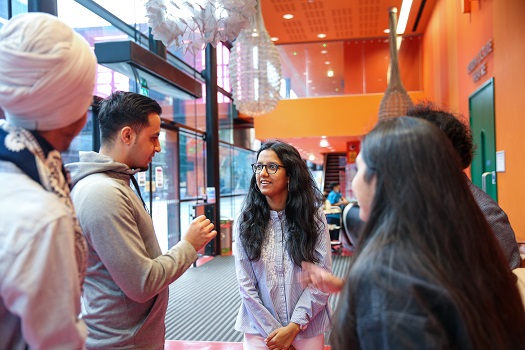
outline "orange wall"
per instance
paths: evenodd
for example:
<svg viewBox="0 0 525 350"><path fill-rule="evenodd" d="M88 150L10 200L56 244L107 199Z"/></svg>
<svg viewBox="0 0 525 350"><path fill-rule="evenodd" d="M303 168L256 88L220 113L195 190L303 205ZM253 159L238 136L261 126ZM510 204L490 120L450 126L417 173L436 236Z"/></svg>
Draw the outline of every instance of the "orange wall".
<svg viewBox="0 0 525 350"><path fill-rule="evenodd" d="M470 96L489 79L495 77L495 113L496 147L497 151L506 150L506 172L498 174L498 196L499 204L507 213L518 239L525 241L525 218L522 201L525 197L525 163L523 157L525 149L525 139L522 134L525 129L525 95L520 87L525 81L525 46L523 41L525 36L525 0L507 0L503 1L483 0L472 2L471 14L462 14L460 2L443 0L437 1L423 39L424 92L429 99L453 111L469 116L468 104ZM493 52L483 60L487 66L487 74L475 83L467 70L468 64L491 38L493 42Z"/></svg>
<svg viewBox="0 0 525 350"><path fill-rule="evenodd" d="M506 172L498 174L498 189L499 203L507 213L519 239L525 242L525 217L524 213L525 187L525 94L524 90L525 74L525 0L498 0L493 3L494 23L494 54L496 137L496 147L498 151L505 150L506 162Z"/></svg>
<svg viewBox="0 0 525 350"><path fill-rule="evenodd" d="M522 86L525 82L525 0L483 0L473 1L470 15L461 13L461 1L437 0L423 39L423 91L410 93L413 101L426 98L452 111L468 117L468 98L491 77L495 78L495 107L496 149L506 151L506 172L498 174L498 196L500 206L505 210L520 241L525 241L525 217L524 213L525 189L525 93ZM258 139L321 136L347 136L364 134L375 124L382 94L367 95L352 95L339 97L290 100L280 101L276 109L268 115L255 119L255 134ZM475 83L467 70L467 66L489 39L493 39L493 51L484 61L487 65L487 74Z"/></svg>
<svg viewBox="0 0 525 350"><path fill-rule="evenodd" d="M387 73L390 61L389 41L384 39L367 39L365 40L350 40L345 42L344 47L344 90L345 94L360 94L383 93L386 89L388 84L387 77ZM403 85L407 91L421 91L423 87L421 76L422 72L421 51L421 36L411 36L404 39L398 54L399 58L399 68Z"/></svg>
<svg viewBox="0 0 525 350"><path fill-rule="evenodd" d="M369 94L365 95L350 95L326 98L309 98L281 100L272 112L263 116L254 118L255 137L262 140L269 138L290 138L319 136L353 136L365 134L376 124L379 105L384 94ZM423 92L408 92L414 102L423 98Z"/></svg>

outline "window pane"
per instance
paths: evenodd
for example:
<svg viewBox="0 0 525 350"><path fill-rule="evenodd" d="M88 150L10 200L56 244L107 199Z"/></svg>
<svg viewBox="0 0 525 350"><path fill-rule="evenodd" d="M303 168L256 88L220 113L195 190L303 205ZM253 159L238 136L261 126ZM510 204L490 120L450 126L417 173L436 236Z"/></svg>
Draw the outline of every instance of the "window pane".
<svg viewBox="0 0 525 350"><path fill-rule="evenodd" d="M150 211L158 241L163 253L178 242L180 238L179 195L178 192L179 178L177 169L178 163L178 137L176 132L168 130L162 129L159 136L159 140L161 147L161 152L156 154L148 170L136 175L145 202Z"/></svg>
<svg viewBox="0 0 525 350"><path fill-rule="evenodd" d="M205 169L206 163L205 148L205 144L200 135L192 135L181 132L180 137L180 195L181 199L194 199L201 198L206 188Z"/></svg>

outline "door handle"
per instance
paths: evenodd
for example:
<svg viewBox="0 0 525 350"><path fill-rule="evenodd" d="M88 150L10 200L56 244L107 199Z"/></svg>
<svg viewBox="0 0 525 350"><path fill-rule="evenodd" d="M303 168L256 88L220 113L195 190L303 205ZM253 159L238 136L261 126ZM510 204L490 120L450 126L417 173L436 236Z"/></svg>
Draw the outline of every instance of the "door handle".
<svg viewBox="0 0 525 350"><path fill-rule="evenodd" d="M492 184L495 184L495 171L490 171L492 172L484 172L482 175L482 189L486 194L486 180L487 176L491 175L492 177Z"/></svg>

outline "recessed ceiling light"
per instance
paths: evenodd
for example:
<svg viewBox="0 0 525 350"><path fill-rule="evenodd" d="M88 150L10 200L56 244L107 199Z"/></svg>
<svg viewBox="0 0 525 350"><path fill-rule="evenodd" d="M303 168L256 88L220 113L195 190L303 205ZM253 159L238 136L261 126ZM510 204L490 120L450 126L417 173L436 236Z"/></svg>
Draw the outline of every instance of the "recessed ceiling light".
<svg viewBox="0 0 525 350"><path fill-rule="evenodd" d="M329 61L325 61L325 64L328 65L332 62Z"/></svg>
<svg viewBox="0 0 525 350"><path fill-rule="evenodd" d="M315 160L315 156L312 154L309 155L309 160L311 161Z"/></svg>
<svg viewBox="0 0 525 350"><path fill-rule="evenodd" d="M327 50L323 50L322 49L321 54L327 54L328 51Z"/></svg>
<svg viewBox="0 0 525 350"><path fill-rule="evenodd" d="M334 71L331 69L330 68L327 72L327 76L329 77L333 77L334 75Z"/></svg>
<svg viewBox="0 0 525 350"><path fill-rule="evenodd" d="M323 33L321 33L316 36L321 39L326 38L327 35Z"/></svg>
<svg viewBox="0 0 525 350"><path fill-rule="evenodd" d="M389 34L390 30L387 28L388 29L384 29L383 32L387 34Z"/></svg>
<svg viewBox="0 0 525 350"><path fill-rule="evenodd" d="M279 40L279 38L277 37L271 37L271 41L275 42Z"/></svg>
<svg viewBox="0 0 525 350"><path fill-rule="evenodd" d="M329 142L325 139L322 139L320 142L320 147L327 147L329 146Z"/></svg>
<svg viewBox="0 0 525 350"><path fill-rule="evenodd" d="M284 16L283 14L283 18L288 20L293 18L295 16L292 14L285 14Z"/></svg>
<svg viewBox="0 0 525 350"><path fill-rule="evenodd" d="M306 82L309 84L310 84L314 81L310 79Z"/></svg>

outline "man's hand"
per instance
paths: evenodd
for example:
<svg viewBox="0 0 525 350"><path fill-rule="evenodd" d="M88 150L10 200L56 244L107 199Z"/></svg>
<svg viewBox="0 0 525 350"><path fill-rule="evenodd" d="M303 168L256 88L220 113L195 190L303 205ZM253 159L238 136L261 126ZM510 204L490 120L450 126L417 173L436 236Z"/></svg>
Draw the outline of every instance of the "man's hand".
<svg viewBox="0 0 525 350"><path fill-rule="evenodd" d="M300 326L298 324L291 322L287 326L279 328L270 333L265 340L268 349L273 350L293 350L295 349L292 344L300 330Z"/></svg>
<svg viewBox="0 0 525 350"><path fill-rule="evenodd" d="M214 224L208 219L203 214L194 219L191 224L183 238L185 240L189 242L195 249L197 251L203 248L209 241L215 237L217 233L214 229Z"/></svg>

